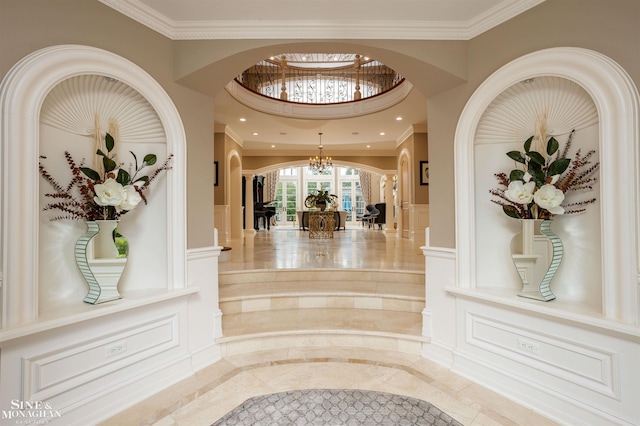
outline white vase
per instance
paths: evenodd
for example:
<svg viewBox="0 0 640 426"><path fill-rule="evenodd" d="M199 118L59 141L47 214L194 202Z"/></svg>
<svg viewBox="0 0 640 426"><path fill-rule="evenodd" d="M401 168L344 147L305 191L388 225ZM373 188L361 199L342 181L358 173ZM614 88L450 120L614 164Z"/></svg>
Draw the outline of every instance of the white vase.
<svg viewBox="0 0 640 426"><path fill-rule="evenodd" d="M555 300L555 296L550 288L551 282L560 265L563 255L563 246L559 237L551 231L552 220L521 219L521 232L513 238L511 245L512 258L522 281L522 290L518 295L522 297L545 301Z"/></svg>
<svg viewBox="0 0 640 426"><path fill-rule="evenodd" d="M78 239L75 248L75 254L76 262L83 276L89 287L89 291L83 302L94 304L106 302L122 298L117 287L127 261L126 257L118 257L118 250L114 240L114 232L119 221L103 221L86 221L87 232Z"/></svg>

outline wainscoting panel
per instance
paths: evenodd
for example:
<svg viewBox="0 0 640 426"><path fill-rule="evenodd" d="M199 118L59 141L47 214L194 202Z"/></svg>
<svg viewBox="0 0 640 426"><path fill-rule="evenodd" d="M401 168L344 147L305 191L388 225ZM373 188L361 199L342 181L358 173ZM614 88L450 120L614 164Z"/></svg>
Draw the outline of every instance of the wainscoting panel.
<svg viewBox="0 0 640 426"><path fill-rule="evenodd" d="M614 371L618 369L616 354L584 343L549 336L542 330L535 330L475 314L467 312L466 317L466 342L503 357L535 367L539 371L561 378L607 396L617 398L617 390L613 381Z"/></svg>
<svg viewBox="0 0 640 426"><path fill-rule="evenodd" d="M23 400L45 400L70 391L121 369L152 357L179 345L179 316L175 314L104 335L99 338L70 346L60 348L52 352L22 359L24 381ZM86 395L77 395L79 399Z"/></svg>
<svg viewBox="0 0 640 426"><path fill-rule="evenodd" d="M567 315L554 315L548 307L546 313L531 312L508 305L475 298L460 291L457 295L456 307L457 341L452 369L497 391L512 399L541 413L568 424L598 424L637 425L638 415L637 386L640 375L637 369L637 362L640 356L638 331L622 327L616 331L605 329L606 325ZM542 302L528 301L532 308L547 308ZM522 302L514 296L514 304Z"/></svg>

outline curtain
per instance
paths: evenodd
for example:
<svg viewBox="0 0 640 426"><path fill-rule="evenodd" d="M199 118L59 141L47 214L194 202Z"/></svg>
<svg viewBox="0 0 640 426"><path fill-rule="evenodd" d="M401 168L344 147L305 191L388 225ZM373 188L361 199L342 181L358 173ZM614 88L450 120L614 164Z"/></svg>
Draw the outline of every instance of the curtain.
<svg viewBox="0 0 640 426"><path fill-rule="evenodd" d="M371 174L372 173L360 170L359 174L360 184L362 195L364 200L365 206L370 204L371 196Z"/></svg>
<svg viewBox="0 0 640 426"><path fill-rule="evenodd" d="M265 190L264 197L264 201L271 201L275 199L276 195L276 191L279 178L279 170L273 170L275 171L267 172L265 177L267 182L264 189Z"/></svg>

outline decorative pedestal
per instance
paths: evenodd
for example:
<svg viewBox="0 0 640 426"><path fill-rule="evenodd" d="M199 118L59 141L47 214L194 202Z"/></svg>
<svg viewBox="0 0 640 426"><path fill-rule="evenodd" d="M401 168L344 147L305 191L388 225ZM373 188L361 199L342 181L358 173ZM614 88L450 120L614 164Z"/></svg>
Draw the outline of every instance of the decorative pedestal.
<svg viewBox="0 0 640 426"><path fill-rule="evenodd" d="M333 238L333 234L335 227L334 211L313 211L309 213L309 238L326 239Z"/></svg>

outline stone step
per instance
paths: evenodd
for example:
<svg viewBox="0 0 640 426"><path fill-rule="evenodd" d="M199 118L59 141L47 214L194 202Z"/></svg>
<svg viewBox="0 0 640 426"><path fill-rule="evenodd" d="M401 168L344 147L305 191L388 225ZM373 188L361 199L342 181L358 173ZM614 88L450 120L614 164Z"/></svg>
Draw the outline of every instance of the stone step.
<svg viewBox="0 0 640 426"><path fill-rule="evenodd" d="M421 312L425 305L424 273L408 273L404 272L382 273L375 271L347 271L343 270L323 271L280 270L275 272L256 271L228 274L220 274L220 304L222 312L226 314L272 310L319 308L342 308Z"/></svg>
<svg viewBox="0 0 640 426"><path fill-rule="evenodd" d="M429 340L421 336L422 317L420 313L383 311L371 309L310 308L308 309L289 309L228 314L223 315L222 327L223 337L217 340L223 349L223 356L280 348L321 347L334 345L350 347L391 350L407 353L419 354L424 343Z"/></svg>
<svg viewBox="0 0 640 426"><path fill-rule="evenodd" d="M408 271L371 270L325 269L280 269L276 270L254 270L219 272L219 281L220 285L234 284L252 282L269 282L292 281L298 282L307 281L330 282L342 282L348 280L367 282L390 283L411 283L424 285L425 276L424 272Z"/></svg>

